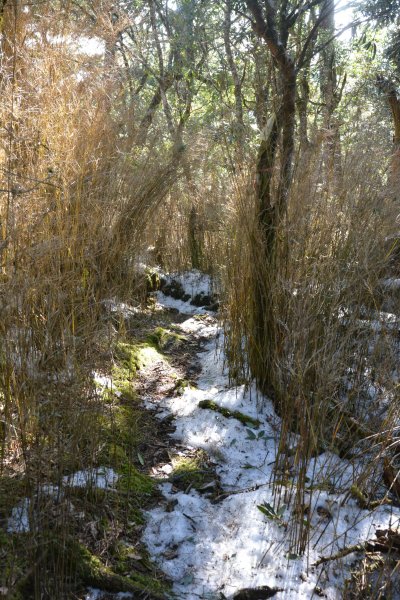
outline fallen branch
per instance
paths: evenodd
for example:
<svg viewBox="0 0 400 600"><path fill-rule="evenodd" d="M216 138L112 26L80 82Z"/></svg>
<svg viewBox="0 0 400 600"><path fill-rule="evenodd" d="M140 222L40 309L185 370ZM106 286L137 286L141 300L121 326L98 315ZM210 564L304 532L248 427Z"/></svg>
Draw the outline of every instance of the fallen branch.
<svg viewBox="0 0 400 600"><path fill-rule="evenodd" d="M391 551L400 552L400 532L388 529L386 530L376 530L376 540L368 540L362 543L347 547L328 557L322 557L312 565L314 566L318 566L322 564L342 558L352 553L365 551L374 552L390 553Z"/></svg>
<svg viewBox="0 0 400 600"><path fill-rule="evenodd" d="M317 567L328 562L340 559L352 553L365 551L367 546L368 542L366 542L344 548L336 553L328 557L322 557L312 565Z"/></svg>
<svg viewBox="0 0 400 600"><path fill-rule="evenodd" d="M254 486L246 488L230 491L224 492L217 496L213 499L213 503L217 503L222 501L229 497L229 496L256 491L261 488L267 486L271 485L270 483L267 483L263 484L258 484Z"/></svg>

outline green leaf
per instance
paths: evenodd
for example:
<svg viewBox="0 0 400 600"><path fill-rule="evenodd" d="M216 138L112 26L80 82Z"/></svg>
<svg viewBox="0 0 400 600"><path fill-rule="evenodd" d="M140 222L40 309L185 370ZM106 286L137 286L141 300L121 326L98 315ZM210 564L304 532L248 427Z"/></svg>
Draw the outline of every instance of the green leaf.
<svg viewBox="0 0 400 600"><path fill-rule="evenodd" d="M180 582L179 581L180 585L189 585L194 582L194 578L193 574L189 573L190 574L186 574Z"/></svg>
<svg viewBox="0 0 400 600"><path fill-rule="evenodd" d="M257 508L268 518L272 520L277 520L275 519L279 518L277 514L274 509L269 503L265 502L265 503L261 505L257 505Z"/></svg>
<svg viewBox="0 0 400 600"><path fill-rule="evenodd" d="M145 462L144 464L144 459L141 453L138 450L137 455L138 459L141 465L144 466Z"/></svg>
<svg viewBox="0 0 400 600"><path fill-rule="evenodd" d="M257 439L257 438L256 434L252 431L253 430L247 429L247 435L248 433L247 439L253 440Z"/></svg>
<svg viewBox="0 0 400 600"><path fill-rule="evenodd" d="M282 505L281 508L280 506L276 512L279 517L283 517L282 516L284 513L287 507L286 505Z"/></svg>

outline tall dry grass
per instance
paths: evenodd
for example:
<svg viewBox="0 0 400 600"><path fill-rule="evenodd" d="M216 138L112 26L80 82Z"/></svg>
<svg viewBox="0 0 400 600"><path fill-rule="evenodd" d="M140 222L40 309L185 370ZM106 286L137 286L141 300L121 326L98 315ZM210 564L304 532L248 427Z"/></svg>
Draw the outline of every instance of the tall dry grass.
<svg viewBox="0 0 400 600"><path fill-rule="evenodd" d="M344 459L358 462L367 448L375 447L365 461L365 470L355 469L354 484L374 494L369 487L373 473L380 484L379 497L384 495L382 458L387 454L387 447L396 440L399 409L395 372L397 361L396 331L391 330L387 315L382 313L382 292L380 282L388 273L389 250L385 239L398 229L398 210L386 190L376 166L376 156L366 155L364 148L355 146L344 160L342 184L332 193L319 181L318 155L297 170L292 188L287 217L279 234L275 271L261 261L263 237L258 229L251 189L248 179L238 188L237 205L233 206L225 275L227 298L225 319L226 351L232 379L239 381L255 379L265 384L265 376L281 425L275 480L278 499L282 488L289 486L297 515L292 532L293 551L304 552L308 542L310 519L304 519L304 508L311 500L310 464L315 457L327 451ZM267 290L271 301L268 337L261 341L257 331L258 307L254 305L255 287ZM372 388L379 390L372 401L370 392Z"/></svg>
<svg viewBox="0 0 400 600"><path fill-rule="evenodd" d="M42 5L38 14L17 4L6 11L3 29L0 74L1 101L0 106L0 248L1 263L0 288L0 517L5 518L22 498L28 498L29 529L24 538L24 549L15 547L15 565L9 552L7 582L24 586L21 576L29 582L29 594L36 598L68 598L76 574L65 550L75 521L71 517L71 504L63 493L63 477L77 470L97 466L102 445L98 418L106 410L93 383L93 367L98 357L98 337L105 334L103 298L131 297L139 291L134 257L139 253L144 223L157 208L175 179L180 154L173 154L164 161L135 147L135 127L131 122L121 133L121 124L127 109L121 100L125 88L116 63L111 65L100 56L86 55L73 21ZM48 493L48 483L58 486L56 492ZM30 557L22 570L20 557Z"/></svg>

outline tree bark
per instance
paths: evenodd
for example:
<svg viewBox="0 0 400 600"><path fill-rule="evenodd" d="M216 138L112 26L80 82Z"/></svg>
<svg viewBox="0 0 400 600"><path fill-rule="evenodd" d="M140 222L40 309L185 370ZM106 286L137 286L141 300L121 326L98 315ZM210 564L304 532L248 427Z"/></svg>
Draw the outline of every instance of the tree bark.
<svg viewBox="0 0 400 600"><path fill-rule="evenodd" d="M297 75L295 65L281 41L288 40L284 30L284 19L281 19L280 32L278 37L273 8L267 9L265 20L259 3L255 0L245 0L254 19L253 29L266 43L278 70L280 105L277 113L272 116L264 129L258 157L256 186L257 208L256 220L258 225L261 248L255 247L253 282L254 280L254 302L253 319L254 340L252 342L251 356L252 370L259 386L264 393L277 395L277 390L273 383L273 357L280 334L278 324L274 316L274 291L278 269L276 262L276 253L278 236L286 215L288 198L292 178L294 143ZM280 163L277 171L278 183L276 191L273 190L273 184L278 144L281 135Z"/></svg>
<svg viewBox="0 0 400 600"><path fill-rule="evenodd" d="M343 83L339 91L336 68L336 51L333 42L325 45L328 40L334 37L335 27L335 19L334 15L335 5L334 0L324 0L321 9L320 37L323 47L321 51L321 61L320 84L323 103L322 141L322 157L323 165L322 174L325 185L330 188L332 184L337 187L341 180L341 154L340 133L338 119L334 116L341 100L345 79L341 82Z"/></svg>
<svg viewBox="0 0 400 600"><path fill-rule="evenodd" d="M244 134L245 130L244 126L243 111L242 84L235 62L232 50L231 41L231 22L232 4L231 0L227 0L224 17L224 41L225 51L234 86L235 108L235 136L238 150L240 155L242 153L244 144Z"/></svg>
<svg viewBox="0 0 400 600"><path fill-rule="evenodd" d="M400 198L400 102L394 82L388 80L381 76L377 76L377 85L379 89L385 93L389 107L391 111L393 122L393 147L389 177L389 186L396 198Z"/></svg>

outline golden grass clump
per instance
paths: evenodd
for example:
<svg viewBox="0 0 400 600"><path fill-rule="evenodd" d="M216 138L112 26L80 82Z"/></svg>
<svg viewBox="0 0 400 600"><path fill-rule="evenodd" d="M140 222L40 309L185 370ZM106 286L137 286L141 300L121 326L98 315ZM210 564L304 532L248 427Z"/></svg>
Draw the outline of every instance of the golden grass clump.
<svg viewBox="0 0 400 600"><path fill-rule="evenodd" d="M396 384L393 377L397 362L395 336L397 331L390 326L391 317L385 311L381 280L388 276L389 254L386 240L396 229L396 206L381 185L378 172L374 180L368 158L355 147L344 162L342 182L331 191L319 181L316 157L310 163L308 172L303 168L296 173L292 188L287 217L280 230L274 265L263 264L262 237L259 231L254 209L249 211L248 181L239 189L227 254L225 284L227 296L225 320L226 352L232 378L237 381L256 379L260 388L270 396L281 419L281 427L275 476L278 494L282 484L292 486L292 493L300 516L305 505L305 489L313 488L307 472L311 459L327 451L349 460L359 459L363 453L375 446L366 463L369 467L357 481L370 482L373 471L376 481L382 482L382 459L388 446L395 441L399 410ZM255 305L255 288L263 290L270 303L268 323L264 338L259 335L259 307ZM294 526L293 545L295 552L304 552L308 537L307 519L301 516ZM391 401L390 410L384 411L377 398L384 395ZM381 390L371 401L370 389ZM372 435L377 443L364 442Z"/></svg>

